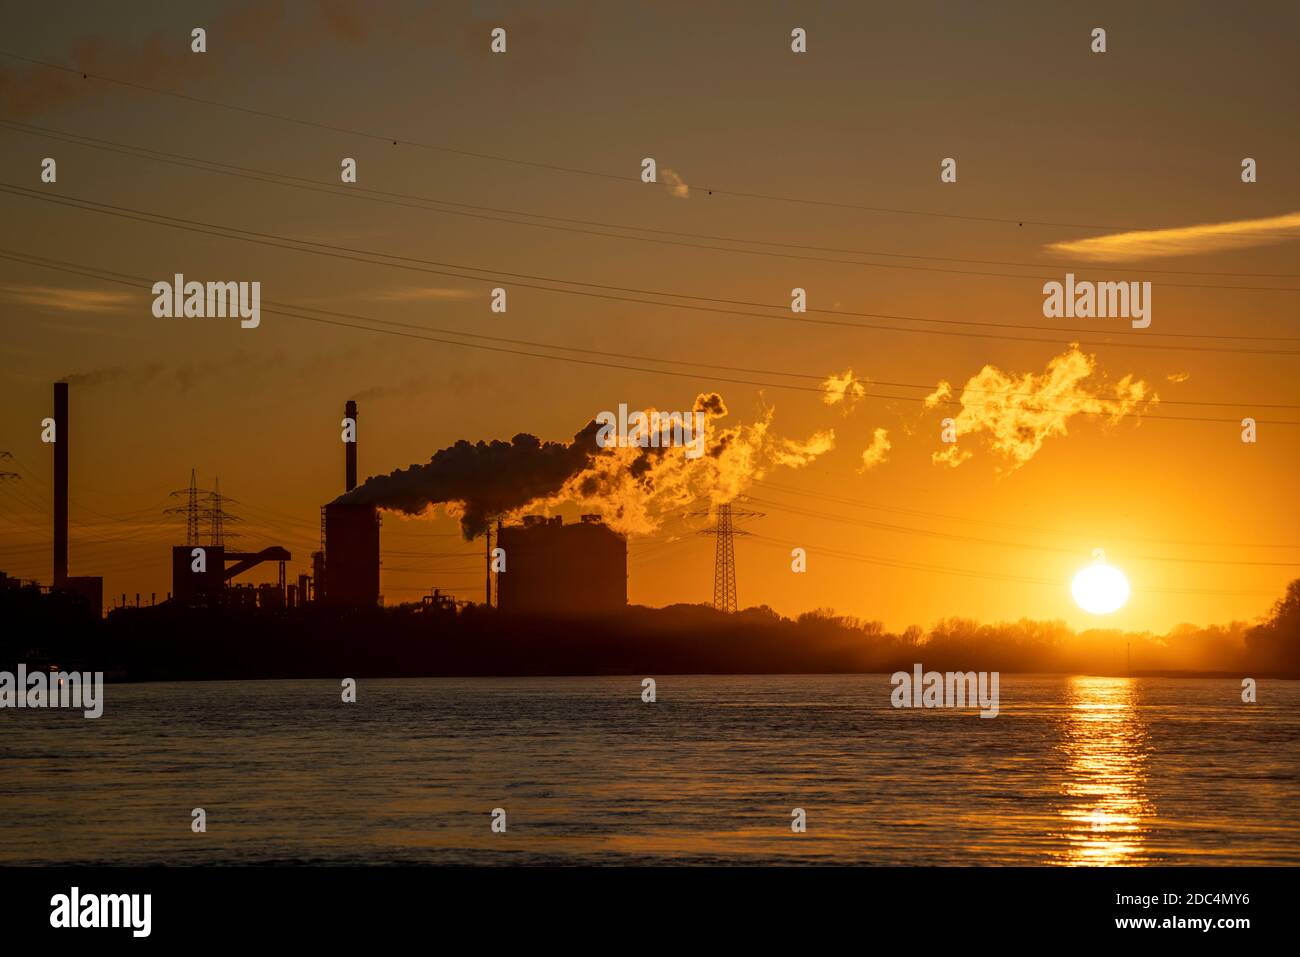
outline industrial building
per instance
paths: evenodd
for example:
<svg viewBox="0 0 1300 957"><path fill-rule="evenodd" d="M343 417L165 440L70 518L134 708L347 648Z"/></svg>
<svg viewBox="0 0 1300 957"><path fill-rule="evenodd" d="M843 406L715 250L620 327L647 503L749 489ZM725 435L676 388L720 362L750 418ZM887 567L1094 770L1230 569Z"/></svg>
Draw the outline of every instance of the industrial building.
<svg viewBox="0 0 1300 957"><path fill-rule="evenodd" d="M187 606L218 604L245 607L251 603L266 610L277 610L286 607L285 563L292 560L291 553L279 546L272 546L256 552L227 551L225 545L210 545L201 546L181 545L172 547L172 602ZM277 584L261 584L254 590L252 585L230 585L231 579L259 564L270 561L279 562L279 574ZM196 571L195 548L203 549L202 569ZM256 602L250 602L249 596L255 592Z"/></svg>
<svg viewBox="0 0 1300 957"><path fill-rule="evenodd" d="M296 585L285 582L285 562L292 560L287 550L276 546L256 552L231 551L223 543L174 545L172 559L173 601L184 606L213 605L270 610L299 607L313 602L337 608L373 608L381 604L379 542L380 517L374 505L330 503L321 508L322 549L312 553L312 575L299 575ZM278 583L255 586L232 584L231 578L267 560L279 563ZM345 492L355 488L357 475L357 447L355 439L345 442ZM347 401L344 415L355 424L357 413L356 402ZM203 570L195 571L194 548L204 549Z"/></svg>
<svg viewBox="0 0 1300 957"><path fill-rule="evenodd" d="M315 604L337 609L368 609L381 607L380 512L376 505L335 501L321 507L321 549L311 554L311 574L298 574L296 583L287 583L285 566L293 557L280 545L247 552L233 549L222 539L220 490L204 493L191 475L190 487L172 494L189 496L187 504L168 510L187 515L187 544L172 546L172 591L167 597L172 606L237 608L279 611ZM561 518L531 515L515 526L497 525L497 546L505 552L505 567L496 573L496 607L509 614L573 617L615 613L627 607L627 542L596 515L584 515L578 523L565 524ZM54 385L54 469L53 590L80 596L97 617L103 613L103 578L68 575L69 479L69 390L66 381ZM357 487L358 459L355 400L345 403L344 493ZM234 578L266 561L279 564L277 582L254 585L235 582ZM492 540L490 529L484 544L488 564L484 603L492 606ZM456 602L435 592L424 604L454 610ZM203 544L198 532L205 519L211 526L210 542ZM212 499L210 505L200 505L200 492Z"/></svg>
<svg viewBox="0 0 1300 957"><path fill-rule="evenodd" d="M318 600L329 606L354 608L375 607L380 604L380 519L374 505L334 503L324 506L324 582L317 585Z"/></svg>
<svg viewBox="0 0 1300 957"><path fill-rule="evenodd" d="M380 543L381 513L377 505L334 501L320 508L321 548L312 552L310 574L297 574L295 582L286 581L286 565L293 557L284 547L272 546L258 550L237 550L228 543L221 521L239 521L223 512L220 489L200 489L192 472L189 488L172 492L186 501L165 511L186 517L185 543L171 546L171 589L166 600L171 607L250 609L280 613L316 604L335 609L370 609L382 607ZM581 525L564 526L560 521L529 517L522 527L501 529L501 545L511 550L511 574L500 573L500 607L508 611L530 612L550 610L565 615L610 611L626 605L626 541L602 525L596 516L584 516ZM104 585L102 577L69 575L69 384L54 383L53 452L53 591L74 596L99 618L104 614ZM344 493L355 490L358 476L357 403L345 403ZM278 564L277 580L254 585L236 581L236 577L265 562ZM456 600L435 590L422 605L455 614ZM492 605L491 570L484 604ZM129 607L126 594L121 595L121 608ZM484 538L490 558L491 535Z"/></svg>
<svg viewBox="0 0 1300 957"><path fill-rule="evenodd" d="M380 583L380 517L374 505L330 503L322 508L322 551L313 554L316 599L325 605L340 608L373 608L381 604ZM344 420L352 422L352 441L344 441L345 461L345 493L353 490L357 483L357 405L350 399L345 405Z"/></svg>
<svg viewBox="0 0 1300 957"><path fill-rule="evenodd" d="M173 600L182 605L216 604L274 610L303 606L314 602L337 608L373 608L381 604L379 542L380 517L374 505L330 503L321 508L322 549L312 553L312 575L299 575L296 585L286 583L284 562L291 560L289 552L277 546L257 552L229 552L223 544L173 546ZM231 584L231 578L264 561L279 561L278 584L253 586ZM345 493L357 485L357 444L354 440L345 442ZM344 416L355 424L358 413L355 401L346 402ZM195 572L194 547L204 548L204 568Z"/></svg>
<svg viewBox="0 0 1300 957"><path fill-rule="evenodd" d="M497 527L497 546L505 551L505 570L497 572L497 607L504 613L572 617L617 613L627 605L627 539L606 526L597 515L584 515L579 523L564 524L561 517L526 516L521 525Z"/></svg>
<svg viewBox="0 0 1300 957"><path fill-rule="evenodd" d="M205 569L201 571L194 570L193 547L188 545L172 546L172 599L175 603L186 606L216 604L225 585L225 548L220 545L202 546L205 553Z"/></svg>

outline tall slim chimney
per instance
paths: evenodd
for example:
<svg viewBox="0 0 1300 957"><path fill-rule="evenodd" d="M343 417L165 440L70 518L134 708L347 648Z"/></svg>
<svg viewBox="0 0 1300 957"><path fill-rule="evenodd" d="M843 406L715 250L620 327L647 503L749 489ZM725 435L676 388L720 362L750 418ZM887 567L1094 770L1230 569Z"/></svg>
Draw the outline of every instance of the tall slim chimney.
<svg viewBox="0 0 1300 957"><path fill-rule="evenodd" d="M485 605L490 608L492 604L491 543L491 526L489 521L485 530Z"/></svg>
<svg viewBox="0 0 1300 957"><path fill-rule="evenodd" d="M357 436L354 425L353 441L345 443L345 491L351 491L357 486L357 446L356 442ZM357 409L355 400L348 400L345 405L345 417L351 419L355 424L357 415Z"/></svg>
<svg viewBox="0 0 1300 957"><path fill-rule="evenodd" d="M54 506L53 583L57 588L66 585L68 574L68 491L69 477L68 382L55 382L54 387L54 411L55 431L54 454Z"/></svg>

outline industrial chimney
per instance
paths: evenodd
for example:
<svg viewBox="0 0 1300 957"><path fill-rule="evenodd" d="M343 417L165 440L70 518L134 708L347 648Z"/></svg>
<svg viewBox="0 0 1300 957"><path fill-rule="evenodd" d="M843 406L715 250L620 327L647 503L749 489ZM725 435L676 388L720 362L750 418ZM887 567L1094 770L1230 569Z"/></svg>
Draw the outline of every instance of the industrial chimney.
<svg viewBox="0 0 1300 957"><path fill-rule="evenodd" d="M345 443L345 492L351 492L357 485L357 437L354 424L353 441ZM356 401L348 400L345 405L345 417L356 423L357 412Z"/></svg>
<svg viewBox="0 0 1300 957"><path fill-rule="evenodd" d="M69 479L68 382L55 382L54 387L54 420L55 424L54 461L54 518L53 541L53 584L57 587L66 587L68 576L68 497Z"/></svg>

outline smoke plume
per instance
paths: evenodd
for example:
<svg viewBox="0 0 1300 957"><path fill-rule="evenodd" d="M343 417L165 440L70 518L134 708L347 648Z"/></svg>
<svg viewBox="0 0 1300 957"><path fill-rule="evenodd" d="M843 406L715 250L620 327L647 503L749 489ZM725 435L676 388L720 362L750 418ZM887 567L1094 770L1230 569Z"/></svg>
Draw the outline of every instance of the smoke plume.
<svg viewBox="0 0 1300 957"><path fill-rule="evenodd" d="M852 369L848 369L842 376L831 375L821 383L822 395L823 402L827 405L843 404L846 412L859 400L865 396L865 380L855 377Z"/></svg>
<svg viewBox="0 0 1300 957"><path fill-rule="evenodd" d="M597 445L598 424L592 420L568 442L546 442L522 433L509 442L460 442L435 454L429 462L372 478L335 501L342 504L368 504L417 516L440 504L459 519L466 540L482 534L493 520L511 521L526 513L546 513L565 505L579 505L584 512L599 513L613 529L627 534L652 532L669 516L696 505L716 506L733 500L772 467L804 467L834 446L834 431L817 432L804 441L776 436L770 431L774 409L764 406L755 422L724 427L716 421L730 414L720 394L703 392L696 399L691 412L703 414L705 425L702 455L688 455L688 446L664 441L658 445Z"/></svg>
<svg viewBox="0 0 1300 957"><path fill-rule="evenodd" d="M464 439L434 454L427 464L418 464L370 479L337 499L336 504L368 504L416 516L439 504L457 503L462 530L467 540L484 533L493 517L511 513L533 500L555 493L568 479L584 470L600 450L596 443L597 425L594 420L575 435L572 442L543 442L534 436L521 433L508 442L497 440L472 444Z"/></svg>
<svg viewBox="0 0 1300 957"><path fill-rule="evenodd" d="M1066 435L1069 419L1080 414L1100 416L1114 423L1128 415L1138 415L1158 400L1145 383L1127 374L1112 386L1089 382L1095 370L1095 358L1080 351L1075 343L1068 350L1052 358L1042 376L1029 373L1016 377L988 364L965 384L958 400L962 408L952 422L959 440L984 431L989 447L1011 463L1006 471L1014 471L1034 457L1049 437ZM956 467L974 455L968 446L953 443L945 451L932 454L933 463ZM945 380L924 400L927 409L952 401L953 389Z"/></svg>
<svg viewBox="0 0 1300 957"><path fill-rule="evenodd" d="M862 452L862 465L858 472L865 472L887 461L888 454L892 447L891 443L888 438L888 431L884 428L875 428L871 444Z"/></svg>

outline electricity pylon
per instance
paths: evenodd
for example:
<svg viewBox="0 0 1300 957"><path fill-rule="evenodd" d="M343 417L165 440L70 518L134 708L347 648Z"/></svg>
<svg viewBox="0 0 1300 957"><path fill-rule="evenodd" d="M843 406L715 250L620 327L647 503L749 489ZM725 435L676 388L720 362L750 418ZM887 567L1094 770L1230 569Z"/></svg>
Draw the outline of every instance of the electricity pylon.
<svg viewBox="0 0 1300 957"><path fill-rule="evenodd" d="M225 527L226 523L235 523L239 521L238 517L224 511L223 504L237 504L236 500L221 496L219 478L214 480L214 489L208 496L208 513L210 537L210 546L222 546L228 538L239 538L238 534L226 532Z"/></svg>
<svg viewBox="0 0 1300 957"><path fill-rule="evenodd" d="M200 491L208 495L207 490L202 490L197 487L196 471L192 468L190 483L187 489L176 490L169 493L172 497L187 496L187 501L186 505L173 507L164 510L164 514L185 514L187 523L186 546L196 546L200 544L199 539L200 506L199 497Z"/></svg>
<svg viewBox="0 0 1300 957"><path fill-rule="evenodd" d="M730 502L717 507L716 522L712 527L700 530L698 534L716 536L713 593L713 608L728 614L736 612L738 608L734 551L734 535L749 535L745 530L735 528L734 519L754 517L763 517L763 513L734 509ZM691 514L709 516L707 512Z"/></svg>

